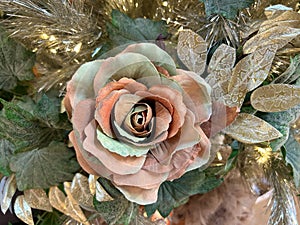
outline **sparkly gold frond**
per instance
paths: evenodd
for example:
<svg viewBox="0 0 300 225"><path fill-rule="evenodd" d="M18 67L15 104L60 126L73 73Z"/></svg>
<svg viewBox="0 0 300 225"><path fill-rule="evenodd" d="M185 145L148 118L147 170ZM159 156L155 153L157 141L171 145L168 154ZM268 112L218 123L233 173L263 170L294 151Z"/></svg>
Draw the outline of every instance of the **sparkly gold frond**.
<svg viewBox="0 0 300 225"><path fill-rule="evenodd" d="M259 196L272 189L272 198L269 204L271 213L269 219L268 224L272 225L287 224L297 224L296 210L297 204L295 199L297 192L294 185L290 169L285 163L280 152L274 152L266 145L246 145L239 156L238 161L238 167L246 183L250 188L250 189L255 195Z"/></svg>
<svg viewBox="0 0 300 225"><path fill-rule="evenodd" d="M27 48L37 53L37 62L40 67L45 68L37 72L47 77L38 83L38 88L42 88L47 90L57 83L68 80L73 72L77 69L76 65L91 59L91 55L94 48L97 44L102 33L102 21L96 20L92 13L92 9L85 6L85 1L81 0L69 2L70 1L54 0L47 1L37 0L17 0L13 1L7 0L0 1L0 7L8 18L1 21L3 25L12 37L24 44Z"/></svg>

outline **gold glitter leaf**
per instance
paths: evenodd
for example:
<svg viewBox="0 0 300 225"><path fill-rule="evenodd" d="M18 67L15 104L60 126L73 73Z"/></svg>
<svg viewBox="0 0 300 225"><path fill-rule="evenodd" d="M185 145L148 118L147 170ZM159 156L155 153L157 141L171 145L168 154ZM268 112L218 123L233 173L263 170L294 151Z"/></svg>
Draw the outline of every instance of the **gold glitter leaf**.
<svg viewBox="0 0 300 225"><path fill-rule="evenodd" d="M71 186L71 193L74 199L76 199L81 206L85 208L94 208L93 203L93 196L91 193L89 186L88 178L79 173L77 173L74 177Z"/></svg>
<svg viewBox="0 0 300 225"><path fill-rule="evenodd" d="M229 85L228 90L229 94L233 90L234 90L242 86L246 85L247 91L251 91L260 85L267 77L269 72L277 49L273 46L267 46L258 49L251 54L239 61L233 70L232 78Z"/></svg>
<svg viewBox="0 0 300 225"><path fill-rule="evenodd" d="M75 220L85 225L90 225L90 223L88 222L86 217L79 205L79 204L74 198L72 195L71 190L71 183L69 182L64 182L64 189L67 195L67 198L65 199L66 211L67 211L66 214Z"/></svg>
<svg viewBox="0 0 300 225"><path fill-rule="evenodd" d="M282 135L279 131L269 124L263 120L253 115L245 113L240 113L232 124L226 128L225 128L224 132L233 138L243 143L250 144L252 144L264 142L268 141L281 137Z"/></svg>
<svg viewBox="0 0 300 225"><path fill-rule="evenodd" d="M34 225L34 223L31 208L27 202L26 201L24 195L22 195L17 197L14 206L14 210L15 214L18 218L24 222L29 225Z"/></svg>
<svg viewBox="0 0 300 225"><path fill-rule="evenodd" d="M266 46L271 46L269 45L276 46L278 50L279 49L283 47L289 42L299 35L300 33L300 29L296 28L293 28L285 26L277 26L269 29L260 33L259 33L247 41L244 45L243 50L245 54L248 54L253 52L259 48L259 47Z"/></svg>
<svg viewBox="0 0 300 225"><path fill-rule="evenodd" d="M32 209L33 208L38 209L50 212L52 212L52 208L48 197L47 196L46 192L42 189L30 189L24 191L24 196L26 201Z"/></svg>
<svg viewBox="0 0 300 225"><path fill-rule="evenodd" d="M64 194L57 186L52 186L54 187L50 187L49 194L49 200L51 205L56 209L61 212L65 214L67 214L67 211L65 201L66 198Z"/></svg>
<svg viewBox="0 0 300 225"><path fill-rule="evenodd" d="M214 53L209 64L208 68L208 72L211 73L207 76L206 80L210 85L212 88L212 96L213 100L218 101L222 96L226 94L228 90L229 81L229 77L231 77L232 69L234 65L236 58L236 50L228 45L222 44Z"/></svg>
<svg viewBox="0 0 300 225"><path fill-rule="evenodd" d="M15 1L0 0L0 9L6 14L10 16L8 20L3 20L1 25L6 29L11 36L21 42L29 49L36 52L37 58L38 72L44 76L37 83L35 87L41 90L49 90L53 85L64 86L65 82L69 80L80 64L91 59L91 54L97 46L99 46L101 41L99 39L103 32L101 27L104 27L106 22L102 19L98 19L94 12L93 8L88 7L86 1L80 0L73 1L59 0L13 0Z"/></svg>
<svg viewBox="0 0 300 225"><path fill-rule="evenodd" d="M234 66L236 58L236 50L228 45L223 44L221 45L220 45L214 53L209 64L208 71L208 72L218 74L223 70L231 70Z"/></svg>
<svg viewBox="0 0 300 225"><path fill-rule="evenodd" d="M253 107L257 110L264 112L275 112L284 111L296 105L300 104L300 87L295 86L286 84L272 84L264 86L263 86L257 89L252 93L251 98L251 103Z"/></svg>
<svg viewBox="0 0 300 225"><path fill-rule="evenodd" d="M97 176L93 175L90 175L88 180L89 182L90 192L91 190L92 195L96 195L96 200L99 202L108 201L112 201L113 199L106 191L102 186L97 180Z"/></svg>
<svg viewBox="0 0 300 225"><path fill-rule="evenodd" d="M12 199L17 189L15 175L13 174L7 179L2 190L1 191L1 210L3 213L4 214L6 213L10 206L12 201ZM3 179L5 179L4 177Z"/></svg>
<svg viewBox="0 0 300 225"><path fill-rule="evenodd" d="M206 65L207 48L207 44L202 37L197 34L191 30L184 30L179 33L178 44L178 50L177 48L178 55L181 61L187 66L189 70L193 71L200 75L204 72Z"/></svg>
<svg viewBox="0 0 300 225"><path fill-rule="evenodd" d="M275 17L271 17L271 18L263 22L260 27L259 32L260 33L269 29L273 27L282 26L297 28L300 28L300 14L296 12L291 10L289 11L282 11L276 10L279 15Z"/></svg>
<svg viewBox="0 0 300 225"><path fill-rule="evenodd" d="M238 62L234 69L233 69L231 78L229 82L227 93L224 97L226 105L233 107L234 106L240 107L242 104L246 94L248 92L259 86L267 77L271 67L275 54L276 50L276 46L266 46L258 49Z"/></svg>
<svg viewBox="0 0 300 225"><path fill-rule="evenodd" d="M53 187L50 188L49 193L49 199L52 206L63 213L64 214L71 217L73 219L85 225L90 225L90 224L81 209L78 202L74 199L71 193L71 183L69 182L64 182L64 189L67 194L67 198L64 194L57 186Z"/></svg>

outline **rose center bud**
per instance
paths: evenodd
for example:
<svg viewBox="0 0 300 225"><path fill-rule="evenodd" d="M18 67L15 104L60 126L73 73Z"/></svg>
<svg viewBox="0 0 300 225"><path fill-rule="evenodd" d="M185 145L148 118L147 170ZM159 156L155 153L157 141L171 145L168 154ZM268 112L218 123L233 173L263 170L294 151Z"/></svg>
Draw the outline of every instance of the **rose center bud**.
<svg viewBox="0 0 300 225"><path fill-rule="evenodd" d="M141 127L142 129L145 122L147 114L147 112L145 111L142 112L139 112L132 115L131 118L131 122L133 126L137 131L141 131Z"/></svg>
<svg viewBox="0 0 300 225"><path fill-rule="evenodd" d="M129 125L131 133L132 133L136 136L141 137L146 137L150 133L152 121L152 110L150 106L146 103L136 104L132 111L130 115L130 125Z"/></svg>

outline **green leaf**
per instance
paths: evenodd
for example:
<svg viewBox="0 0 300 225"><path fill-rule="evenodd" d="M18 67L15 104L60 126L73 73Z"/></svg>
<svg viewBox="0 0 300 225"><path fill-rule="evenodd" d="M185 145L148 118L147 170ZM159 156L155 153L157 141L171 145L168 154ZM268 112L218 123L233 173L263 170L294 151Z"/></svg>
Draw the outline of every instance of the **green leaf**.
<svg viewBox="0 0 300 225"><path fill-rule="evenodd" d="M16 177L18 189L21 191L28 189L39 188L45 189L63 182L68 180L72 180L75 172L80 168L78 164L75 159L73 159L75 155L73 151L67 148L63 143L59 142L51 142L49 146L42 148L38 148L31 151L19 153L13 156L10 163L11 170L16 173Z"/></svg>
<svg viewBox="0 0 300 225"><path fill-rule="evenodd" d="M47 95L44 94L38 103L37 103L35 108L34 109L33 114L40 119L46 122L50 125L58 123L59 119L58 109L59 103L56 101L50 100Z"/></svg>
<svg viewBox="0 0 300 225"><path fill-rule="evenodd" d="M94 200L94 204L95 208L99 213L102 218L110 225L119 224L128 225L131 221L136 216L137 212L137 205L129 201L124 197L120 196L114 199L115 200L110 201L98 202L95 197Z"/></svg>
<svg viewBox="0 0 300 225"><path fill-rule="evenodd" d="M282 135L283 136L270 142L270 147L275 151L279 150L286 142L289 136L290 124L292 122L299 116L300 112L300 105L299 105L285 111L272 113L259 113L256 115L270 124L278 130Z"/></svg>
<svg viewBox="0 0 300 225"><path fill-rule="evenodd" d="M290 134L288 139L286 143L285 144L286 154L285 158L287 163L291 165L293 169L293 175L295 184L297 188L300 186L300 143L296 141L292 134Z"/></svg>
<svg viewBox="0 0 300 225"><path fill-rule="evenodd" d="M161 21L154 21L147 19L142 18L132 19L126 15L122 13L117 10L113 10L111 15L112 17L112 22L107 24L107 28L109 37L113 42L115 46L122 45L141 41L152 40L156 40L160 35L167 36L167 31L165 22Z"/></svg>
<svg viewBox="0 0 300 225"><path fill-rule="evenodd" d="M4 106L4 112L2 116L0 116L0 138L6 139L15 145L15 152L28 151L37 148L41 148L47 146L52 140L61 141L65 138L66 132L65 128L68 127L59 125L59 122L66 123L67 118L61 118L61 115L59 111L59 106L56 105L45 96L35 105L30 99L26 101L28 107L25 109L20 106L25 105L24 103L18 105L18 102L7 102L1 99L1 102Z"/></svg>
<svg viewBox="0 0 300 225"><path fill-rule="evenodd" d="M167 181L162 184L159 189L157 202L149 205L146 205L145 208L148 216L152 215L157 209L163 217L167 217L169 215L173 208L177 207L182 204L186 202L190 196L197 194L203 194L208 192L220 185L222 183L223 179L215 177L215 172L212 170L201 171L197 169L184 174L181 178L171 181Z"/></svg>
<svg viewBox="0 0 300 225"><path fill-rule="evenodd" d="M229 19L234 19L236 16L239 10L249 7L254 1L252 0L244 0L240 1L232 0L201 0L199 1L204 2L205 6L205 11L207 16L213 15L214 14L218 14L223 16Z"/></svg>
<svg viewBox="0 0 300 225"><path fill-rule="evenodd" d="M60 113L61 101L61 99L55 96L55 97L50 98L45 94L43 94L41 98L36 105L33 110L33 114L38 118L45 123L50 127L53 127L58 129L62 129L71 130L72 128L66 113Z"/></svg>
<svg viewBox="0 0 300 225"><path fill-rule="evenodd" d="M4 139L0 139L0 173L1 173L6 176L9 176L11 173L11 171L9 167L9 162L12 155L14 151L14 147L13 144L8 141Z"/></svg>
<svg viewBox="0 0 300 225"><path fill-rule="evenodd" d="M118 198L123 195L122 194L109 180L102 177L98 178L98 181L108 194L113 198Z"/></svg>
<svg viewBox="0 0 300 225"><path fill-rule="evenodd" d="M35 54L30 51L26 50L23 46L10 39L4 31L0 28L0 89L4 90L9 91L13 89L17 86L18 80L21 81L30 80L34 78L32 70L35 62Z"/></svg>

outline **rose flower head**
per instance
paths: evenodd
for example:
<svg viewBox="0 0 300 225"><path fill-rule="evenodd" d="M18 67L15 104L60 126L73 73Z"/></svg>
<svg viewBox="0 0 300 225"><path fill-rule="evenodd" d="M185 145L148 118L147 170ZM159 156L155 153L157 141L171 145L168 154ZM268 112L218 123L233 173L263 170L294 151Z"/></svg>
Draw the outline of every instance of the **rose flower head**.
<svg viewBox="0 0 300 225"><path fill-rule="evenodd" d="M210 86L198 75L192 72L178 69L169 54L155 45L147 43L129 45L124 51L113 57L102 60L97 60L83 64L73 76L67 87L67 92L64 103L73 124L73 130L69 136L75 148L78 161L84 170L91 174L99 175L108 179L123 193L128 200L144 205L156 202L159 187L165 181L171 181L180 177L186 172L203 166L208 162L210 155L210 141L199 126L210 119L211 111Z"/></svg>

